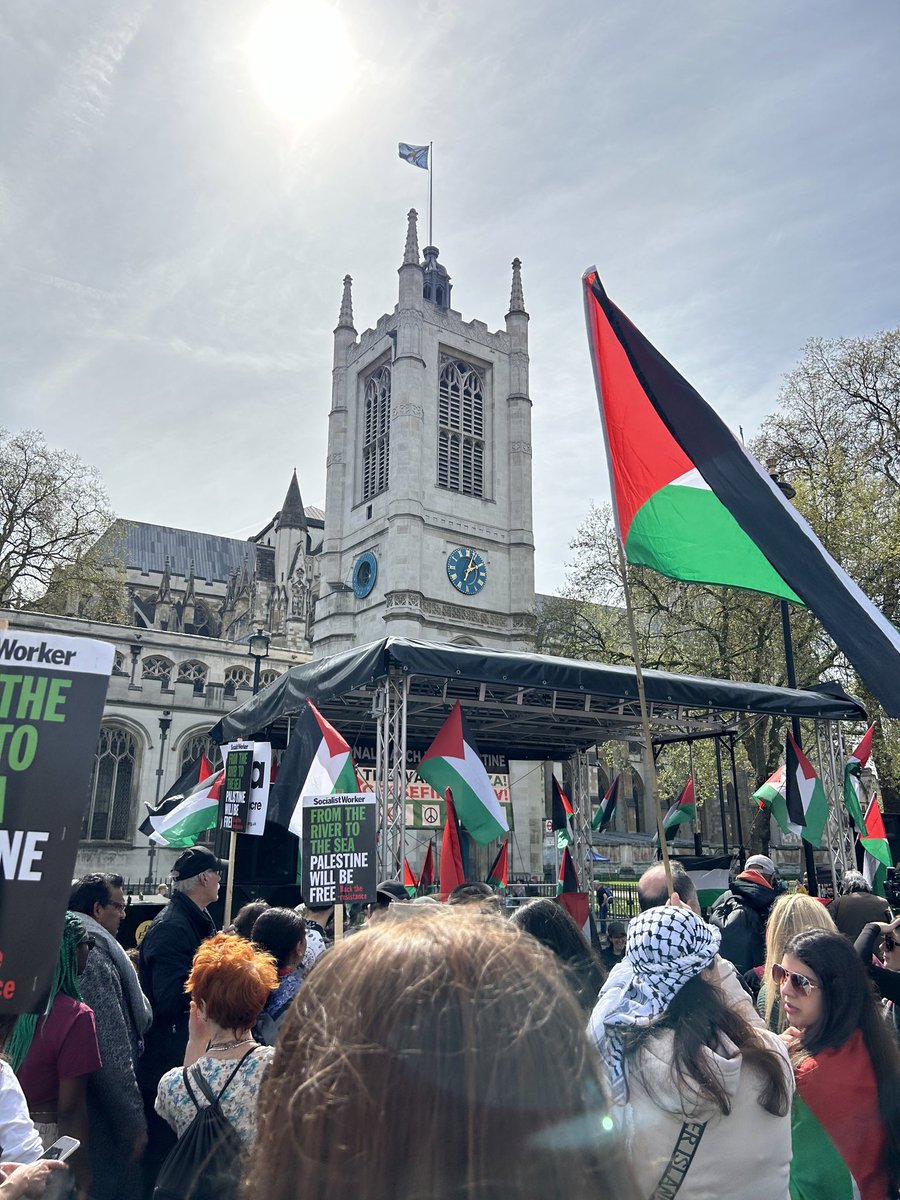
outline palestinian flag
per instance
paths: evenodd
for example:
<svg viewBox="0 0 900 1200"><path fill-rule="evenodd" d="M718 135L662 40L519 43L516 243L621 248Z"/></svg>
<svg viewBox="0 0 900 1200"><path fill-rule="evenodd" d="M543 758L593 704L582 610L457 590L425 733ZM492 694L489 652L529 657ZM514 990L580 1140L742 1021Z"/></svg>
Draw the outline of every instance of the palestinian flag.
<svg viewBox="0 0 900 1200"><path fill-rule="evenodd" d="M670 861L679 863L690 877L697 890L700 908L709 908L729 886L729 875L732 861L730 855L712 856L679 856Z"/></svg>
<svg viewBox="0 0 900 1200"><path fill-rule="evenodd" d="M417 775L441 795L451 788L460 823L478 844L484 845L510 831L503 811L481 759L458 700L452 711L417 767Z"/></svg>
<svg viewBox="0 0 900 1200"><path fill-rule="evenodd" d="M663 820L663 828L667 839L671 836L674 830L680 825L692 821L696 815L696 808L693 776L691 775L679 797L666 813Z"/></svg>
<svg viewBox="0 0 900 1200"><path fill-rule="evenodd" d="M557 884L557 898L573 918L588 940L590 940L590 911L588 892L581 891L576 869L569 847L563 849Z"/></svg>
<svg viewBox="0 0 900 1200"><path fill-rule="evenodd" d="M871 752L872 737L874 726L872 724L845 764L844 773L844 804L861 838L866 835L866 827L861 808L861 771L867 765Z"/></svg>
<svg viewBox="0 0 900 1200"><path fill-rule="evenodd" d="M440 891L444 900L457 887L466 882L457 820L452 793L448 788L445 797L445 810L446 816L442 839L440 862Z"/></svg>
<svg viewBox="0 0 900 1200"><path fill-rule="evenodd" d="M574 844L573 818L574 814L572 806L554 773L552 777L552 804L551 827L557 836L557 847L561 850Z"/></svg>
<svg viewBox="0 0 900 1200"><path fill-rule="evenodd" d="M878 1107L877 1090L873 1067L861 1033L858 1029L839 1049L824 1049L820 1054L821 1066L815 1058L801 1062L796 1069L797 1087L791 1113L793 1156L790 1169L790 1200L873 1200L887 1195L890 1189L883 1165L885 1148L883 1126Z"/></svg>
<svg viewBox="0 0 900 1200"><path fill-rule="evenodd" d="M173 798L180 800L189 792L193 791L198 784L213 774L213 769L205 753L201 753L197 758L190 762L180 776L165 794L157 807L146 804L148 815L139 827L139 832L150 838L154 831L152 817L171 810L171 806L167 802Z"/></svg>
<svg viewBox="0 0 900 1200"><path fill-rule="evenodd" d="M410 898L416 895L418 888L418 882L406 858L404 858L404 875L403 884Z"/></svg>
<svg viewBox="0 0 900 1200"><path fill-rule="evenodd" d="M893 859L877 798L873 796L868 806L865 816L866 835L858 840L864 849L863 872L874 894L885 897L884 882L888 868L893 867Z"/></svg>
<svg viewBox="0 0 900 1200"><path fill-rule="evenodd" d="M785 806L788 819L792 826L799 829L802 837L814 847L820 847L828 815L828 802L822 783L790 732L787 736Z"/></svg>
<svg viewBox="0 0 900 1200"><path fill-rule="evenodd" d="M418 889L421 894L428 894L428 890L434 886L435 880L434 855L434 844L433 839L430 839L419 877L418 884Z"/></svg>
<svg viewBox="0 0 900 1200"><path fill-rule="evenodd" d="M586 318L609 464L617 529L629 562L647 565L676 580L739 587L807 604L891 716L900 716L900 635L826 551L804 519L692 386L669 364L607 296L594 267L583 275Z"/></svg>
<svg viewBox="0 0 900 1200"><path fill-rule="evenodd" d="M309 795L325 795L361 792L349 745L338 731L320 714L310 700L306 704L293 726L290 739L281 763L277 779L270 792L267 819L286 827L297 836L301 836L303 797Z"/></svg>
<svg viewBox="0 0 900 1200"><path fill-rule="evenodd" d="M620 795L622 775L617 774L598 807L592 821L592 830L602 832L608 829L614 817Z"/></svg>
<svg viewBox="0 0 900 1200"><path fill-rule="evenodd" d="M490 885L504 892L508 889L508 840L502 844L489 871L486 882Z"/></svg>
<svg viewBox="0 0 900 1200"><path fill-rule="evenodd" d="M162 800L157 808L150 811L148 817L141 826L141 831L147 833L151 842L158 846L174 848L186 848L195 845L203 833L216 827L225 773L223 768L213 774L205 776L189 790L181 794L171 794Z"/></svg>

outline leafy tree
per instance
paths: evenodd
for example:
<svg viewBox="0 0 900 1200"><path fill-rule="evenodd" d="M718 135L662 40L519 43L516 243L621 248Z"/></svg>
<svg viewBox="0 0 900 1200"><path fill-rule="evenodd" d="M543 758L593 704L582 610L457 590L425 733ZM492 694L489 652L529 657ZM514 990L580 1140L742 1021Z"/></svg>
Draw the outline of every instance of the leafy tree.
<svg viewBox="0 0 900 1200"><path fill-rule="evenodd" d="M117 620L123 598L121 579L96 549L96 543L114 520L98 471L73 454L49 447L40 431L26 430L14 434L0 429L0 604L12 608L36 608L50 612L83 612L87 604L88 614Z"/></svg>

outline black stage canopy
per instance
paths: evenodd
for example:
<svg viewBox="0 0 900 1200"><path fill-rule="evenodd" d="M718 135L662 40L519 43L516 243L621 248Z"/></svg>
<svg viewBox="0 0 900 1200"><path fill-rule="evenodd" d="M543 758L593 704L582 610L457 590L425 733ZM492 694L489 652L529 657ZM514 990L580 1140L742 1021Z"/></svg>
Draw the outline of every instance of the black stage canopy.
<svg viewBox="0 0 900 1200"><path fill-rule="evenodd" d="M225 716L210 732L217 743L266 735L276 745L285 743L287 719L298 714L308 698L352 745L374 743L378 694L389 679L408 680L407 746L426 749L455 701L460 700L481 753L500 752L513 759L563 759L607 740L640 739L640 717L634 668L532 654L392 638L293 667L263 691ZM644 679L655 741L670 741L734 730L736 717L743 714L827 720L866 720L864 706L832 682L808 691L645 670Z"/></svg>

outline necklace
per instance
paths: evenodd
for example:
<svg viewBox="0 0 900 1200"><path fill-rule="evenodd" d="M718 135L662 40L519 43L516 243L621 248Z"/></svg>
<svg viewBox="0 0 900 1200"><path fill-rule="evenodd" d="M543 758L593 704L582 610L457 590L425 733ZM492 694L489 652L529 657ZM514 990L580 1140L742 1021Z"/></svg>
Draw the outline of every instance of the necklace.
<svg viewBox="0 0 900 1200"><path fill-rule="evenodd" d="M217 1044L211 1043L207 1046L207 1051L220 1050L230 1050L255 1041L252 1037Z"/></svg>

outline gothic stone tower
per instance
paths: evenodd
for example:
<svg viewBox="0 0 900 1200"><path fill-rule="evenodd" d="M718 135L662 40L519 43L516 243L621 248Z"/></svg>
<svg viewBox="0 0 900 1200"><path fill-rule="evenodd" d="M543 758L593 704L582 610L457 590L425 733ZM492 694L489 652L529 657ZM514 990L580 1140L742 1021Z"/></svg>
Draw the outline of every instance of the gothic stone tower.
<svg viewBox="0 0 900 1200"><path fill-rule="evenodd" d="M525 311L519 260L514 260L510 308L503 330L491 333L482 321L465 322L450 306L451 281L435 247L426 247L420 262L415 211L410 212L396 308L357 338L353 323L349 275L345 280L339 323L334 332L333 396L329 427L325 523L314 631L314 654L324 655L390 635L518 649L528 648L534 599L531 454L531 403L528 392L528 315Z"/></svg>

